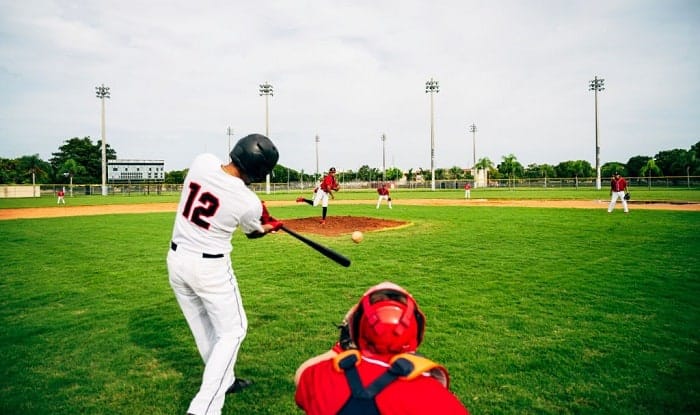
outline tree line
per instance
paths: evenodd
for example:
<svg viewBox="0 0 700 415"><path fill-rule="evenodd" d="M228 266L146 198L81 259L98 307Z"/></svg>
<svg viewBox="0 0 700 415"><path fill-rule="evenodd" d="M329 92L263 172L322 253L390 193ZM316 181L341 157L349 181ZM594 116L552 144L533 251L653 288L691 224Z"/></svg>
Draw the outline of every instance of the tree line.
<svg viewBox="0 0 700 415"><path fill-rule="evenodd" d="M14 159L0 158L0 184L90 184L101 183L101 139L93 143L90 137L73 137L64 142L48 161L42 160L38 154L22 156ZM601 177L609 177L616 171L627 177L700 176L700 140L688 149L675 149L661 151L652 157L639 155L632 157L626 162L609 162L601 165ZM556 165L538 164L522 165L513 153L501 157L501 162L496 164L487 157L478 160L475 167L487 170L490 179L553 178L596 177L595 168L586 160L565 161ZM364 165L355 171L347 170L337 173L340 181L395 181L405 176L409 182L420 176L425 180L432 180L430 170L419 168L406 171L393 167L384 170ZM277 183L300 182L314 182L320 178L316 175L300 171L278 164L271 173L271 182ZM468 180L473 178L469 169L455 166L449 168L435 168L435 180ZM182 183L187 173L186 169L166 172L165 183ZM107 143L106 154L108 160L117 159L117 152Z"/></svg>

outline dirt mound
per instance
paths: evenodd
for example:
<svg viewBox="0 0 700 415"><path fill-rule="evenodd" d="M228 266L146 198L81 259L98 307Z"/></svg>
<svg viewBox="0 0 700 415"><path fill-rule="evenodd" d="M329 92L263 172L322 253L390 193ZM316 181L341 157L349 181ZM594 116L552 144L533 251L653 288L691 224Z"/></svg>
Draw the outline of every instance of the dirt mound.
<svg viewBox="0 0 700 415"><path fill-rule="evenodd" d="M348 235L357 230L364 232L374 231L389 228L399 227L408 224L408 222L367 217L349 216L328 216L325 223L321 225L319 217L314 217L291 219L281 219L288 228L299 233L316 234L326 236L331 236Z"/></svg>

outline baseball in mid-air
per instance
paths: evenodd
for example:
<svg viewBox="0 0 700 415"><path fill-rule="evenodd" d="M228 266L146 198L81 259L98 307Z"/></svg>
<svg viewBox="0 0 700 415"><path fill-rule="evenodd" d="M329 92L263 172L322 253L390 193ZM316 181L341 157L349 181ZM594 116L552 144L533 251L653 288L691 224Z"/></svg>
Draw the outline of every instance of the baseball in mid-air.
<svg viewBox="0 0 700 415"><path fill-rule="evenodd" d="M355 243L359 243L363 240L363 236L362 232L358 231L354 231L351 236L351 238Z"/></svg>

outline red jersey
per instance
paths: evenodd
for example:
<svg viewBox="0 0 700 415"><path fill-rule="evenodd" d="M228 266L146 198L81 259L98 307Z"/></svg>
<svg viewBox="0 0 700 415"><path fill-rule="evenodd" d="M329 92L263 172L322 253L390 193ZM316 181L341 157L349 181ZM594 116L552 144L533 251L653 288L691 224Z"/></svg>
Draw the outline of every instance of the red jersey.
<svg viewBox="0 0 700 415"><path fill-rule="evenodd" d="M320 187L324 192L329 193L333 190L334 191L338 191L339 187L338 183L334 175L330 174L327 174L321 183Z"/></svg>
<svg viewBox="0 0 700 415"><path fill-rule="evenodd" d="M426 374L411 380L399 378L391 383L374 398L381 415L416 415L420 414L469 415L468 411L455 396L436 379ZM345 373L334 368L334 359L327 359L305 369L300 377L295 396L296 404L309 415L324 415L337 414L349 399L351 393ZM389 365L382 361L363 356L357 368L364 387L386 372Z"/></svg>
<svg viewBox="0 0 700 415"><path fill-rule="evenodd" d="M389 194L389 190L385 187L381 187L377 189L378 194L382 196L388 196Z"/></svg>
<svg viewBox="0 0 700 415"><path fill-rule="evenodd" d="M614 192L618 192L625 191L627 186L626 180L621 177L618 179L613 178L611 181L611 191Z"/></svg>
<svg viewBox="0 0 700 415"><path fill-rule="evenodd" d="M64 192L61 190L59 190L57 194L59 197L63 197L64 196Z"/></svg>

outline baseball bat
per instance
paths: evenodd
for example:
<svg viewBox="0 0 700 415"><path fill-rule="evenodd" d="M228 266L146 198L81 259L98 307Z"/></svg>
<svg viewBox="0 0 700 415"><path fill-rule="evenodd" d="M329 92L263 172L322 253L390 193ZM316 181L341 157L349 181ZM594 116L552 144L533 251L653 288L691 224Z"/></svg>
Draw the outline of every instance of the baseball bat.
<svg viewBox="0 0 700 415"><path fill-rule="evenodd" d="M337 263L345 267L349 267L351 263L350 259L331 249L322 245L299 234L292 230L282 226L281 229L302 242L306 244L320 253L325 256L331 259Z"/></svg>

